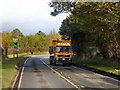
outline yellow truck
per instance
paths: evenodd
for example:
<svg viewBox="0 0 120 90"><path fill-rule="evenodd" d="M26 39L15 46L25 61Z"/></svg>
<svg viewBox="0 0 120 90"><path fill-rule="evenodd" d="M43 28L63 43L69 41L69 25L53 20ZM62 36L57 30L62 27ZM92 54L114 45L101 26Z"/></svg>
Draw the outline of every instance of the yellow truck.
<svg viewBox="0 0 120 90"><path fill-rule="evenodd" d="M58 62L63 63L63 65L67 63L68 65L69 63L69 67L71 65L72 61L72 54L71 41L69 40L53 40L52 44L53 45L49 47L50 58L49 56L50 65L56 65L56 63L60 63Z"/></svg>

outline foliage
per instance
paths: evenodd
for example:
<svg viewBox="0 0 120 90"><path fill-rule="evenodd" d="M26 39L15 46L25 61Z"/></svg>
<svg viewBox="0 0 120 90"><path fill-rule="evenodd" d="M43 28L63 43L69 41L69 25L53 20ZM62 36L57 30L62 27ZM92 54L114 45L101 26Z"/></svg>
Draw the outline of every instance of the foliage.
<svg viewBox="0 0 120 90"><path fill-rule="evenodd" d="M72 8L73 4L70 0L67 0L67 2L63 1L65 2L61 2L58 0L52 0L54 1L50 3L49 6L54 8L54 11L52 12L51 13L52 16L55 16L59 14L60 13L64 13L62 12L66 13L70 12L72 10L71 6Z"/></svg>
<svg viewBox="0 0 120 90"><path fill-rule="evenodd" d="M40 31L37 31L39 32L35 35L30 35L24 36L19 29L16 29L11 32L12 33L6 32L2 33L2 47L4 51L4 56L5 54L5 53L12 54L13 52L13 38L18 38L18 45L19 53L35 52L49 51L48 50L49 45L51 45L53 39L57 39L58 37L60 40L61 36L59 34L54 31L51 31L49 35L45 35L45 33ZM6 55L7 57L7 54Z"/></svg>
<svg viewBox="0 0 120 90"><path fill-rule="evenodd" d="M42 36L46 36L44 32L40 31L38 31L36 35Z"/></svg>
<svg viewBox="0 0 120 90"><path fill-rule="evenodd" d="M11 32L11 33L16 36L23 36L22 32L17 28L15 29Z"/></svg>
<svg viewBox="0 0 120 90"><path fill-rule="evenodd" d="M68 38L72 40L73 51L77 54L86 53L88 49L88 47L93 46L99 47L101 54L105 57L114 58L119 57L120 45L120 33L119 24L120 26L119 17L120 19L119 11L119 7L118 3L106 2L107 3L102 2L96 3L88 2L90 3L80 2L76 3L74 2L70 5L73 7L70 7L66 10L62 9L64 8L64 6L62 2L56 3L52 2L54 3L53 5L54 11L58 8L62 7L61 10L63 11L59 12L58 13L58 14L62 12L67 11L71 8L72 10L70 11L71 13L62 23L59 33L64 36L62 37L64 38ZM67 7L66 5L65 7Z"/></svg>
<svg viewBox="0 0 120 90"><path fill-rule="evenodd" d="M50 41L57 39L61 40L61 37L63 37L54 31L56 30L51 30L50 34L48 36L50 40L49 44L50 43L51 46L52 44L52 42Z"/></svg>

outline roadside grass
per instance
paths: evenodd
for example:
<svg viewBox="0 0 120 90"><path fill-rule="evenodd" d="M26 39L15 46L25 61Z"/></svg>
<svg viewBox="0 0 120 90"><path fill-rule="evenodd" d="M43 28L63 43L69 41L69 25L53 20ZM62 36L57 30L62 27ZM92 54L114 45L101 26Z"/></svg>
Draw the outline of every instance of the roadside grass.
<svg viewBox="0 0 120 90"><path fill-rule="evenodd" d="M18 57L25 57L31 53L21 53L23 54L18 54ZM8 54L8 58L13 58L13 54L9 55ZM17 57L17 55L14 56Z"/></svg>
<svg viewBox="0 0 120 90"><path fill-rule="evenodd" d="M48 55L50 53L48 52L33 52L33 54L29 53L29 55Z"/></svg>
<svg viewBox="0 0 120 90"><path fill-rule="evenodd" d="M22 66L24 61L25 61L25 58L22 56L18 58L8 58L8 59L4 61L3 59L2 64L2 88L11 88L12 86L12 82L13 82L18 71L17 69L21 66Z"/></svg>
<svg viewBox="0 0 120 90"><path fill-rule="evenodd" d="M81 57L73 56L73 62L72 60L73 64L85 66L94 68L100 70L111 73L118 75L120 75L120 61L111 59L112 60L106 59L100 59L96 58L83 60L79 58Z"/></svg>
<svg viewBox="0 0 120 90"><path fill-rule="evenodd" d="M32 54L29 52L30 53L26 53L18 54L18 57L24 57L28 55L47 55L50 53L48 52L33 52L33 54ZM9 58L13 58L13 55L8 55ZM16 54L15 57L17 57Z"/></svg>

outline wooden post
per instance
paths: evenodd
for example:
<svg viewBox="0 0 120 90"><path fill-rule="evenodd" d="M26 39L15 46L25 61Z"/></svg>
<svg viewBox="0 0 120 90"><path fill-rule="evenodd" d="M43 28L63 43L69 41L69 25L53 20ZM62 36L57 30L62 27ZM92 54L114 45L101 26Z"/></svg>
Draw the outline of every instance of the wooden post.
<svg viewBox="0 0 120 90"><path fill-rule="evenodd" d="M13 50L13 59L15 56L14 47Z"/></svg>

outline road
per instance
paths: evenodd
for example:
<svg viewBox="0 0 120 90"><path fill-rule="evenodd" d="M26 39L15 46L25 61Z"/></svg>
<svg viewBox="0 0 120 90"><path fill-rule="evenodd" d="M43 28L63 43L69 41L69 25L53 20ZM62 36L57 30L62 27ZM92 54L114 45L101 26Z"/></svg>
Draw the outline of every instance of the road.
<svg viewBox="0 0 120 90"><path fill-rule="evenodd" d="M105 76L89 71L73 66L63 66L59 64L58 66L53 66L49 65L49 56L47 55L33 55L32 57L27 60L24 66L23 73L22 71L21 77L20 79L18 88L52 88L62 88L74 89L79 88L80 90L85 89L90 90L94 90L98 89L100 90L104 89L109 90L109 89L114 90L120 90L119 86L118 88L120 82L116 80L109 77ZM61 74L60 75L51 70L50 68L51 68L57 72Z"/></svg>

